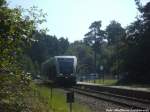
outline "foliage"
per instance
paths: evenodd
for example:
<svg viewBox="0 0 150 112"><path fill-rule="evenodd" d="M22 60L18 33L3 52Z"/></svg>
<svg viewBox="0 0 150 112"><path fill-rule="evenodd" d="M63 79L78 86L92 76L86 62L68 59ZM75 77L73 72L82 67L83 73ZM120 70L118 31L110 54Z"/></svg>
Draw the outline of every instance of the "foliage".
<svg viewBox="0 0 150 112"><path fill-rule="evenodd" d="M77 41L71 44L70 45L68 49L65 54L69 55L73 55L77 56L78 62L77 69L77 73L82 74L88 73L92 72L94 68L93 67L94 63L93 65L93 52L91 48L81 41Z"/></svg>
<svg viewBox="0 0 150 112"><path fill-rule="evenodd" d="M30 83L30 88L28 87L27 86L28 90L29 91L25 90L25 92L21 94L21 96L17 94L16 94L10 98L8 102L5 97L5 103L7 103L7 106L6 104L4 105L0 105L0 109L4 112L51 112L52 109L51 108L49 104L48 106L49 98L48 96L41 95L40 93L41 91L39 86L39 88L32 83L31 85ZM14 86L15 88L20 86L15 85L17 86ZM17 90L19 89L14 89L14 91ZM9 87L11 87L10 84Z"/></svg>
<svg viewBox="0 0 150 112"><path fill-rule="evenodd" d="M118 67L116 66L119 66L117 60L118 60L119 48L120 47L122 43L121 41L124 39L125 35L125 30L120 26L122 25L114 20L107 26L105 31L100 29L101 27L101 21L97 21L93 22L89 28L91 30L85 35L84 42L84 43L92 47L95 53L94 59L95 57L96 61L95 63L96 69L97 70L95 71L100 72L100 68L98 67L103 66L104 68L103 73L116 74L118 73L114 72L118 70Z"/></svg>
<svg viewBox="0 0 150 112"><path fill-rule="evenodd" d="M106 49L108 50L110 55L109 56L108 60L109 66L106 67L109 67L111 72L116 75L119 75L120 73L120 64L122 60L120 60L120 51L122 48L123 41L125 37L126 33L125 35L125 30L126 29L122 28L121 24L117 22L114 19L106 28L107 37L108 41L108 45Z"/></svg>
<svg viewBox="0 0 150 112"><path fill-rule="evenodd" d="M89 28L89 32L85 34L85 37L83 41L76 41L72 43L69 43L68 39L62 37L58 39L54 36L46 34L46 30L41 30L39 25L46 21L45 18L46 14L42 13L42 10L40 10L36 7L32 7L31 9L25 10L21 8L15 8L11 9L7 6L7 2L4 0L0 0L0 66L0 109L4 111L19 111L24 110L27 106L22 99L27 91L31 90L30 85L31 78L29 74L30 74L34 77L37 77L37 75L43 75L41 70L48 73L49 67L51 67L51 57L58 55L75 55L78 59L78 63L77 72L82 75L83 74L87 74L95 72L95 68L98 73L112 74L117 75L119 80L122 82L139 83L149 83L150 77L150 70L149 72L150 64L150 53L148 52L150 48L150 7L150 1L144 6L141 5L140 0L134 0L140 13L139 17L137 17L137 20L130 25L125 29L121 25L121 24L114 20L107 26L105 30L101 30L101 21L96 21L92 23ZM104 68L101 72L99 67L100 67L102 64Z"/></svg>
<svg viewBox="0 0 150 112"><path fill-rule="evenodd" d="M42 77L46 79L53 79L54 80L56 76L56 67L54 65L55 61L54 63L54 58L50 57L52 58L50 58L42 63L41 69Z"/></svg>
<svg viewBox="0 0 150 112"><path fill-rule="evenodd" d="M89 28L90 30L91 31L85 34L84 42L89 45L92 46L95 52L98 50L103 42L103 40L105 37L105 31L104 31L100 29L101 27L101 21L96 21L92 23Z"/></svg>
<svg viewBox="0 0 150 112"><path fill-rule="evenodd" d="M33 76L36 78L37 75L40 75L44 77L46 77L42 75L45 74L42 70L44 69L42 68L45 62L46 62L53 57L57 55L63 55L69 46L69 44L68 39L66 39L62 37L58 39L56 38L58 37L54 36L43 33L36 31L33 35L33 37L36 41L31 44L31 48L27 49L25 53L31 60L33 64L33 68L35 68ZM29 68L28 71L30 71ZM47 72L46 70L45 72Z"/></svg>
<svg viewBox="0 0 150 112"><path fill-rule="evenodd" d="M55 56L56 55L60 55L64 54L64 53L68 47L69 45L69 44L68 40L63 38L63 37L59 39L56 38L56 36L53 36L38 32L35 32L34 36L33 36L36 41L36 42L33 43L30 49L29 48L26 52L31 58L34 62L37 61L40 66L41 64L41 63L45 61L51 57Z"/></svg>
<svg viewBox="0 0 150 112"><path fill-rule="evenodd" d="M119 43L119 41L123 38L125 34L125 30L120 26L122 25L114 20L112 21L111 22L106 28L107 36L107 37L109 44L115 44Z"/></svg>
<svg viewBox="0 0 150 112"><path fill-rule="evenodd" d="M19 112L26 108L25 106L24 108L24 102L22 102L22 98L23 98L25 92L29 90L29 86L31 79L32 78L28 76L24 73L19 73L22 71L17 71L18 73L13 74L12 72L10 75L6 74L1 74L0 77L0 88L1 86L0 95L0 100L1 98L0 106L0 110L4 111L2 112L7 112L14 111Z"/></svg>
<svg viewBox="0 0 150 112"><path fill-rule="evenodd" d="M7 4L5 0L1 0L0 3L0 54L0 103L0 108L3 112L12 111L21 111L24 107L21 101L22 100L17 100L23 97L24 92L28 90L30 83L31 78L25 69L26 69L22 62L23 62L22 59L26 59L27 62L28 58L22 58L25 50L30 44L33 40L32 35L35 30L36 30L37 24L41 24L43 22L41 21L36 21L33 19L37 16L33 16L25 15L26 12L23 13L24 9L18 8L11 9L5 4ZM32 14L36 14L32 11L31 9Z"/></svg>
<svg viewBox="0 0 150 112"><path fill-rule="evenodd" d="M144 6L141 5L140 0L135 0L137 7L141 14L137 19L137 20L130 25L125 29L120 26L122 25L114 20L107 26L105 31L101 32L102 36L100 36L100 32L101 22L102 21L99 21L93 22L89 28L91 30L84 36L86 36L84 39L84 43L88 45L89 47L94 48L93 51L97 53L96 54L94 58L96 58L97 73L99 70L99 66L103 64L104 70L103 74L104 73L117 75L119 80L132 83L149 83L150 78L149 74L150 60L149 61L150 53L149 55L148 51L150 48L150 41L149 37L150 27L150 19L149 12L150 2L149 2ZM107 41L104 45L103 39L107 39ZM98 39L98 36L101 37L103 38ZM99 41L102 44L98 44L98 41L99 40Z"/></svg>
<svg viewBox="0 0 150 112"><path fill-rule="evenodd" d="M150 2L148 2L145 6L141 6L139 1L137 0L136 1L137 5L140 12L141 12L141 16L133 23L127 28L127 40L126 38L127 44L127 48L125 49L126 57L125 59L124 57L124 71L127 71L128 74L126 78L130 81L128 82L145 83L149 83L150 78L149 74L150 60L150 53L148 52L150 48L150 37L149 39L150 31L150 15L149 17L150 9Z"/></svg>

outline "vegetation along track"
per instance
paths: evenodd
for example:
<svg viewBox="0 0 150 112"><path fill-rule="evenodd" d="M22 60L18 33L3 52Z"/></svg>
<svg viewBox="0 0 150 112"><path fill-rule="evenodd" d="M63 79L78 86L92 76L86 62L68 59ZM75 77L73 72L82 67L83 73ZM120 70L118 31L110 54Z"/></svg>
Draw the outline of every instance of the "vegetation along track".
<svg viewBox="0 0 150 112"><path fill-rule="evenodd" d="M91 89L82 88L80 87L76 86L71 89L71 90L77 93L88 96L98 99L114 103L114 104L118 104L119 105L124 106L131 109L141 109L149 111L150 109L150 100L141 99L133 97L125 96L107 92L95 91L97 90Z"/></svg>

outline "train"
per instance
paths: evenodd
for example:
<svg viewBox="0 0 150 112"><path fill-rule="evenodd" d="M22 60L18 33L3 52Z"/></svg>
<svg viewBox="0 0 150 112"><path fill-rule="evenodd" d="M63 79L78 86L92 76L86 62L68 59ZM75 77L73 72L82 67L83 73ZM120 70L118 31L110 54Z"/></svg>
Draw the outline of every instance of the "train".
<svg viewBox="0 0 150 112"><path fill-rule="evenodd" d="M64 86L74 86L76 83L76 74L77 60L76 56L54 56L54 57L50 59L44 63L43 62L42 69L42 73L46 75L50 81L52 81L55 85Z"/></svg>

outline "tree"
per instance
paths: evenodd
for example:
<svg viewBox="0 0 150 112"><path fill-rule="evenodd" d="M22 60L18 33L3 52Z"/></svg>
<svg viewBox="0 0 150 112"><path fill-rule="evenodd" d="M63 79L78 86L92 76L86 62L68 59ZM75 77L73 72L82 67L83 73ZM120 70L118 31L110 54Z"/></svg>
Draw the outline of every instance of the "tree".
<svg viewBox="0 0 150 112"><path fill-rule="evenodd" d="M97 52L100 52L101 48L101 46L105 37L105 32L99 28L101 28L101 21L96 21L92 23L89 28L90 30L91 31L86 34L85 35L84 42L89 45L92 46L92 47L94 51L94 64L95 72L94 70L95 74L97 70L96 71L97 67L97 62L96 64L97 58Z"/></svg>
<svg viewBox="0 0 150 112"><path fill-rule="evenodd" d="M58 39L59 53L61 55L65 53L69 46L69 44L68 39L66 39L62 37L59 39Z"/></svg>
<svg viewBox="0 0 150 112"><path fill-rule="evenodd" d="M34 35L34 39L37 41L33 43L32 44L31 48L26 51L29 56L30 56L34 63L36 60L41 67L41 65L42 63L51 57L55 56L56 55L63 55L67 49L69 45L68 39L66 39L62 37L59 39L58 40L56 36L55 36L44 34L45 33L36 32Z"/></svg>
<svg viewBox="0 0 150 112"><path fill-rule="evenodd" d="M93 65L94 67L93 58L93 52L91 48L92 47L87 46L84 42L80 41L75 41L74 43L70 44L69 48L68 49L65 54L68 55L73 55L77 56L78 62L77 68L77 72L80 74L85 74L94 72L94 70Z"/></svg>
<svg viewBox="0 0 150 112"><path fill-rule="evenodd" d="M22 67L22 58L24 51L30 44L34 39L32 37L33 32L36 30L36 26L44 20L37 19L39 20L35 21L34 22L34 17L36 17L37 16L32 17L28 15L24 15L22 12L22 9L18 8L11 9L5 4L7 4L5 0L0 0L0 89L0 97L1 101L0 106L0 110L5 112L6 111L19 111L18 109L23 110L24 108L23 103L25 102L19 102L19 100L16 100L23 97L23 93L29 88L30 81L31 79L29 75L25 72L24 67L23 65ZM35 12L30 11L33 13Z"/></svg>
<svg viewBox="0 0 150 112"><path fill-rule="evenodd" d="M92 23L89 28L91 30L89 32L85 34L84 42L89 45L94 47L93 48L95 51L103 41L103 40L105 37L105 32L99 28L101 28L101 21L96 21Z"/></svg>
<svg viewBox="0 0 150 112"><path fill-rule="evenodd" d="M127 28L127 36L126 38L127 46L123 53L126 58L124 58L124 65L123 70L127 72L128 75L126 76L127 80L127 81L137 83L149 83L150 78L149 74L150 60L150 53L148 52L150 48L149 42L150 44L150 37L149 39L150 33L150 15L149 17L150 9L150 2L149 2L144 6L141 5L139 0L136 0L136 3L140 12L141 12L141 16L137 18L138 19Z"/></svg>
<svg viewBox="0 0 150 112"><path fill-rule="evenodd" d="M119 79L120 69L120 62L121 64L120 53L121 47L123 43L123 39L125 38L125 29L121 27L121 24L117 22L114 19L106 28L107 37L108 41L108 47L106 48L110 49L110 53L111 53L109 60L110 58L109 62L110 66L110 70L113 74L118 76L118 80Z"/></svg>
<svg viewBox="0 0 150 112"><path fill-rule="evenodd" d="M114 20L112 21L111 22L106 28L108 43L111 44L115 44L119 43L119 42L125 35L125 30L120 26L122 25Z"/></svg>
<svg viewBox="0 0 150 112"><path fill-rule="evenodd" d="M27 49L25 54L29 57L30 57L34 65L32 65L36 68L35 65L36 66L39 68L38 70L36 69L36 71L33 73L35 73L37 74L33 74L33 76L39 75L37 73L41 73L40 75L43 76L41 69L40 69L42 67L42 64L51 58L57 55L64 55L64 54L68 48L69 46L69 44L68 39L66 39L62 37L58 39L57 38L56 36L49 35L42 32L42 33L38 31L36 31L33 36L33 37L36 41L31 44L31 48ZM35 64L36 62L36 65Z"/></svg>

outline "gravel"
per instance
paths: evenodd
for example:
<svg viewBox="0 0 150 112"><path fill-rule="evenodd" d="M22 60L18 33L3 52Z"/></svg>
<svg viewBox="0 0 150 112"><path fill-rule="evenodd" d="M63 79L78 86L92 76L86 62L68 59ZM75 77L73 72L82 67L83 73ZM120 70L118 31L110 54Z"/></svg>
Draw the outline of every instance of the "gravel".
<svg viewBox="0 0 150 112"><path fill-rule="evenodd" d="M114 103L102 100L87 96L79 94L80 93L75 93L75 101L80 103L80 104L88 106L90 108L91 112L149 112L149 110L140 110L134 109L124 106L118 104L114 104ZM67 92L66 90L65 93Z"/></svg>
<svg viewBox="0 0 150 112"><path fill-rule="evenodd" d="M114 112L117 111L115 112L126 111L130 111L131 109L126 108L128 107L123 107L119 105L114 104L110 102L108 102L101 100L86 96L82 95L76 93L75 96L76 101L77 101L82 104L84 104L88 106L90 107L88 108L90 108L92 112Z"/></svg>

